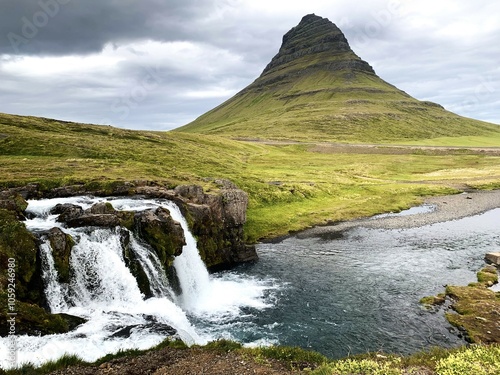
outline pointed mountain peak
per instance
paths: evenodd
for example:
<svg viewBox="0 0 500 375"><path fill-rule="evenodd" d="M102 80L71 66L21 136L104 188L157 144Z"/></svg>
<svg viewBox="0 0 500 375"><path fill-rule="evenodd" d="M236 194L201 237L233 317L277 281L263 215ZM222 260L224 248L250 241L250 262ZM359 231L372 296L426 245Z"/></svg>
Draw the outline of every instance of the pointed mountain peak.
<svg viewBox="0 0 500 375"><path fill-rule="evenodd" d="M362 60L352 51L346 38L340 29L333 23L326 18L323 18L314 14L310 14L303 17L299 24L293 28L284 35L282 44L278 53L267 66L262 73L261 77L265 75L282 69L302 58L308 58L317 60L310 65L323 64L334 60L338 63L328 67L331 69L340 69L351 68L355 70L360 70L374 74L373 68L367 63Z"/></svg>
<svg viewBox="0 0 500 375"><path fill-rule="evenodd" d="M337 44L331 47L343 51L350 50L347 40L339 28L333 23L326 18L323 18L314 14L310 14L303 17L299 24L283 36L283 47L289 45L293 45L299 42L306 42L310 47L316 42L324 43L327 42L336 42Z"/></svg>
<svg viewBox="0 0 500 375"><path fill-rule="evenodd" d="M256 80L233 97L179 130L189 132L223 135L231 137L273 139L363 142L372 143L382 141L404 141L445 136L472 135L477 133L479 128L493 129L474 120L468 120L446 111L437 104L419 101L378 77L370 65L355 54L341 30L329 20L309 13L299 23L285 34L279 51Z"/></svg>

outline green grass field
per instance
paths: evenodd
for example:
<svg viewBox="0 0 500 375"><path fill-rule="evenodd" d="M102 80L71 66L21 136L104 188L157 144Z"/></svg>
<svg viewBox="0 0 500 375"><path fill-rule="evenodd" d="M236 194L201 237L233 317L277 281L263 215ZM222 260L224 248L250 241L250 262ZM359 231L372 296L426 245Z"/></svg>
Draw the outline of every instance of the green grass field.
<svg viewBox="0 0 500 375"><path fill-rule="evenodd" d="M310 226L402 209L418 203L426 196L456 192L465 185L487 188L500 187L500 157L471 152L434 155L432 151L410 150L404 154L392 154L334 153L318 151L312 144L274 145L236 141L214 136L173 132L130 131L111 127L69 123L46 119L0 114L0 185L5 187L37 182L48 188L75 183L104 184L119 181L149 180L172 186L183 183L194 183L202 185L208 190L215 189L209 178L228 178L250 195L246 234L249 241L280 235L306 228ZM459 137L457 144L464 141Z"/></svg>

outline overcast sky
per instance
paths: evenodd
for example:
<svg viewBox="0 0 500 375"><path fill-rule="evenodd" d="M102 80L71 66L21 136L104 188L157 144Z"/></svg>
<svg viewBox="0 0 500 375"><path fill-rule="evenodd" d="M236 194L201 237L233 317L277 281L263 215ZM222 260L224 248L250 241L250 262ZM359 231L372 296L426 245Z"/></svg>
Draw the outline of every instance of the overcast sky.
<svg viewBox="0 0 500 375"><path fill-rule="evenodd" d="M304 15L311 13L327 18L341 28L357 55L371 64L379 76L418 99L433 101L458 114L500 124L500 2L485 0L373 0L369 1L339 0L278 1L274 0L0 0L0 112L47 117L71 121L112 125L124 128L166 130L186 124L230 97L253 81L277 52L284 34L299 23Z"/></svg>

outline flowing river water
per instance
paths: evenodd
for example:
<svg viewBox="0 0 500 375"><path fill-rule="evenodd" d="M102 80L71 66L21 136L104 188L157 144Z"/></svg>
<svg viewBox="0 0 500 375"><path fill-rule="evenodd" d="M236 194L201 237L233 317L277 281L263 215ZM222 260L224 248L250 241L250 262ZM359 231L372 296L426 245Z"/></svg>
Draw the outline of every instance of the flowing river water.
<svg viewBox="0 0 500 375"><path fill-rule="evenodd" d="M63 229L77 240L70 259L74 272L70 284L59 284L53 262L50 246L46 240L40 248L43 265L47 299L53 312L63 312L87 318L88 322L67 334L38 337L18 336L18 364L29 362L39 364L66 354L76 354L90 362L106 354L129 348L145 349L162 341L174 327L185 342L202 344L220 338L234 339L250 346L276 344L299 346L316 350L334 358L377 350L399 353L410 353L436 345L449 347L463 344L456 331L446 323L443 312L428 312L419 305L419 298L441 292L445 284L466 284L475 280L475 274L484 264L484 253L500 248L500 208L477 216L411 229L381 229L353 228L340 233L311 236L293 236L279 242L258 244L259 262L240 266L230 271L209 275L198 254L195 241L177 207L170 202L154 200L108 199L116 209L138 211L162 206L168 208L184 229L187 242L182 254L174 263L182 291L177 295L171 288L156 256L132 235L131 248L140 260L154 290L153 298L145 299L124 262L118 231L111 229ZM58 203L74 203L86 208L105 199L81 197L42 201L31 201L28 210L36 216L27 222L28 229L38 232L62 225L48 211ZM0 339L0 364L4 367L8 360L6 339ZM429 207L410 211L409 215L428 211Z"/></svg>

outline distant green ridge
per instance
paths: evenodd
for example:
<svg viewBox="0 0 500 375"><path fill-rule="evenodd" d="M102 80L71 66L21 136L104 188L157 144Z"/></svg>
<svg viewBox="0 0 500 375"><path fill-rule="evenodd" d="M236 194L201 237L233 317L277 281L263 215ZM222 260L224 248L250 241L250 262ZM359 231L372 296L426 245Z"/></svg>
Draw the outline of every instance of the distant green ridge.
<svg viewBox="0 0 500 375"><path fill-rule="evenodd" d="M438 104L417 100L377 76L372 67L353 52L340 29L327 19L312 14L304 17L298 25L285 34L279 53L271 61L258 79L227 101L176 131L218 135L236 138L339 141L346 142L364 142L373 143L410 141L446 137L499 135L500 126L462 117L448 111Z"/></svg>

